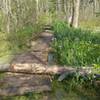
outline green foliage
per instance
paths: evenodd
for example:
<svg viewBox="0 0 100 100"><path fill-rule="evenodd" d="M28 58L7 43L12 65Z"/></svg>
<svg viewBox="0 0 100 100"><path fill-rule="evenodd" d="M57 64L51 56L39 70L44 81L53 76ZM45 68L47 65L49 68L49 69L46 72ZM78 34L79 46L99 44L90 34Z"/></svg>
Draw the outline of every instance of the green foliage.
<svg viewBox="0 0 100 100"><path fill-rule="evenodd" d="M15 37L12 35L10 36L12 37L8 37L12 40L14 40L14 38L17 40L15 41L20 43L18 43L20 48L21 44L22 45L26 44L27 40L31 37L32 37L33 31L34 31L32 26L28 26L30 27L25 27L17 32L15 33Z"/></svg>
<svg viewBox="0 0 100 100"><path fill-rule="evenodd" d="M26 26L14 33L10 33L0 32L0 47L1 45L0 52L0 63L7 61L8 61L9 58L12 59L10 56L11 55L22 52L30 48L29 47L27 44L29 44L31 40L37 38L39 34L43 29L41 25L42 24L37 23L39 24L31 25ZM8 54L9 56L9 57L7 56ZM4 57L5 56L7 57Z"/></svg>
<svg viewBox="0 0 100 100"><path fill-rule="evenodd" d="M100 64L100 35L99 33L94 33L88 30L76 29L70 27L64 22L60 22L62 21L54 23L54 27L53 25L54 31L54 39L52 44L53 50L54 48L55 57L57 61L57 63L61 64L62 65L70 65L83 66L95 64Z"/></svg>
<svg viewBox="0 0 100 100"><path fill-rule="evenodd" d="M100 65L98 64L94 64L94 68L93 72L96 73L100 74Z"/></svg>
<svg viewBox="0 0 100 100"><path fill-rule="evenodd" d="M48 24L46 25L50 24L50 16L52 16L48 13L44 13L40 14L40 16L38 18L38 23L42 25L45 25Z"/></svg>
<svg viewBox="0 0 100 100"><path fill-rule="evenodd" d="M52 94L53 93L55 97L56 95L57 100L97 100L99 96L99 89L100 87L97 87L97 88L92 85L94 84L91 84L91 82L88 77L84 77L84 80L83 78L78 76L79 75L73 74L75 75L70 75L66 78L67 79L61 82L58 82L57 79L58 78L57 75L54 79L53 83L52 84L53 90Z"/></svg>
<svg viewBox="0 0 100 100"><path fill-rule="evenodd" d="M36 38L39 34L39 33L43 31L44 24L41 23L41 22L37 22L39 23L35 24L33 28L34 29L33 33L34 32L33 36L35 37L36 35Z"/></svg>
<svg viewBox="0 0 100 100"><path fill-rule="evenodd" d="M3 48L1 49L5 50L10 51L14 53L15 51L15 53L21 51L19 50L24 50L22 49L26 48L26 44L30 38L31 38L34 31L34 29L32 26L28 26L26 27L22 27L24 28L14 33L9 33L7 34L6 32L6 38L3 42L4 44L4 42L8 44ZM9 48L6 48L7 47Z"/></svg>

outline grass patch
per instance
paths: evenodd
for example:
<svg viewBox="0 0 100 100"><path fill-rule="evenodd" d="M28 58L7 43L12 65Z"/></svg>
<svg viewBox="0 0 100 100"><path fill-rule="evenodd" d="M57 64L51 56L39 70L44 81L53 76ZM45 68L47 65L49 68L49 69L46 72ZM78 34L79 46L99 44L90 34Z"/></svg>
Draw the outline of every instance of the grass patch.
<svg viewBox="0 0 100 100"><path fill-rule="evenodd" d="M38 24L36 24L32 26L30 25L31 26L26 26L24 27L18 31L14 33L10 33L0 32L0 63L9 60L10 54L12 57L12 55L26 51L29 49L30 49L30 45L29 45L31 40L34 39L36 39L39 35L40 32L42 32L43 28L39 22ZM8 56L9 54L9 58Z"/></svg>
<svg viewBox="0 0 100 100"><path fill-rule="evenodd" d="M79 26L83 28L95 30L98 26L100 28L100 18L95 19L94 17L94 19L86 20L83 21L83 20L80 21ZM100 29L98 30L100 31Z"/></svg>
<svg viewBox="0 0 100 100"><path fill-rule="evenodd" d="M75 29L70 27L65 23L60 21L61 22L55 22L53 26L54 32L54 39L52 43L52 47L54 50L55 55L54 53L54 55L57 63L63 65L81 66L86 66L94 64L100 64L100 51L99 53L100 49L100 33L98 32L99 33L94 33L88 30L79 29Z"/></svg>
<svg viewBox="0 0 100 100"><path fill-rule="evenodd" d="M78 78L80 77L77 77L77 75L73 76L73 74L71 77L71 75L67 77L66 78L66 79L61 82L58 82L57 80L58 76L55 77L53 82L52 85L53 89L52 96L53 94L56 99L54 99L54 100L58 99L56 100L98 100L99 96L99 94L100 90L99 92L100 85L99 87L95 87L91 82L91 81L87 76L87 78L85 77L81 78L83 77Z"/></svg>

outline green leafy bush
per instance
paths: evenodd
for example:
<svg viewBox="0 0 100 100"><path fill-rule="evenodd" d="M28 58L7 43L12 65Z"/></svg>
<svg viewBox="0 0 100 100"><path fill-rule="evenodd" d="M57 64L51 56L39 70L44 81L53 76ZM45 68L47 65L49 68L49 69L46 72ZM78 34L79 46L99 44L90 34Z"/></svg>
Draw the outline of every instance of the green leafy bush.
<svg viewBox="0 0 100 100"><path fill-rule="evenodd" d="M95 64L100 64L100 34L98 33L94 33L90 31L86 30L79 29L75 29L70 27L64 22L58 21L59 22L55 22L53 26L54 32L54 39L52 43L52 46L54 50L55 56L55 58L57 62L58 63L62 65L70 65L83 66Z"/></svg>

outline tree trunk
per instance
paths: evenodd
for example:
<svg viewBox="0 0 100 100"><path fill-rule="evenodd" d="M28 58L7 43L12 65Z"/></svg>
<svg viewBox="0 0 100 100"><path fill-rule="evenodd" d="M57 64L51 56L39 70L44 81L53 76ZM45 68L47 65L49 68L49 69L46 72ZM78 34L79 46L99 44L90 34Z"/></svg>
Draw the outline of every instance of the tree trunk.
<svg viewBox="0 0 100 100"><path fill-rule="evenodd" d="M6 21L7 25L6 23L6 30L8 34L10 31L10 15L9 11L10 5L10 0L3 0L2 3L2 7L3 5L2 10L3 12L6 18L7 18Z"/></svg>
<svg viewBox="0 0 100 100"><path fill-rule="evenodd" d="M39 11L39 0L36 0L36 15L37 13L36 17L38 18L36 18L38 21Z"/></svg>
<svg viewBox="0 0 100 100"><path fill-rule="evenodd" d="M72 8L72 14L71 23L71 27L73 27L77 28L78 26L79 13L80 1L81 0L72 0L73 7Z"/></svg>
<svg viewBox="0 0 100 100"><path fill-rule="evenodd" d="M65 19L67 19L67 2L68 1L64 0L64 7Z"/></svg>
<svg viewBox="0 0 100 100"><path fill-rule="evenodd" d="M57 14L58 18L61 18L61 14L62 10L61 0L57 0Z"/></svg>

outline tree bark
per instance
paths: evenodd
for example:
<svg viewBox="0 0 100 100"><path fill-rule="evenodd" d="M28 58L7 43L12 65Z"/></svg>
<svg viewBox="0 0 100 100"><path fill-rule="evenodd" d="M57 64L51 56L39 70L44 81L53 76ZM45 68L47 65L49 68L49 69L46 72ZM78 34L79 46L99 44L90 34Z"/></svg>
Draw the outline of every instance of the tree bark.
<svg viewBox="0 0 100 100"><path fill-rule="evenodd" d="M39 0L35 0L36 2L36 15L37 13L36 18L38 21L39 11Z"/></svg>
<svg viewBox="0 0 100 100"><path fill-rule="evenodd" d="M68 1L64 0L64 7L65 19L67 19L67 2Z"/></svg>
<svg viewBox="0 0 100 100"><path fill-rule="evenodd" d="M57 74L68 73L69 74L74 72L78 72L82 75L89 74L92 72L92 67L85 67L87 68L83 67L78 69L75 67L73 68L70 66L71 67L67 66L66 67L60 66L55 65L53 66L48 66L40 64L30 64L32 63L28 64L26 63L22 64L18 63L20 64L16 64L8 65L10 64L1 65L0 68L0 72L5 72L20 73L35 74L48 74L53 75Z"/></svg>
<svg viewBox="0 0 100 100"><path fill-rule="evenodd" d="M61 0L57 0L57 14L58 18L61 18L62 8L62 4Z"/></svg>
<svg viewBox="0 0 100 100"><path fill-rule="evenodd" d="M80 1L81 0L72 0L72 6L73 4L72 11L72 16L71 23L71 27L73 27L77 28L78 26L79 14Z"/></svg>

